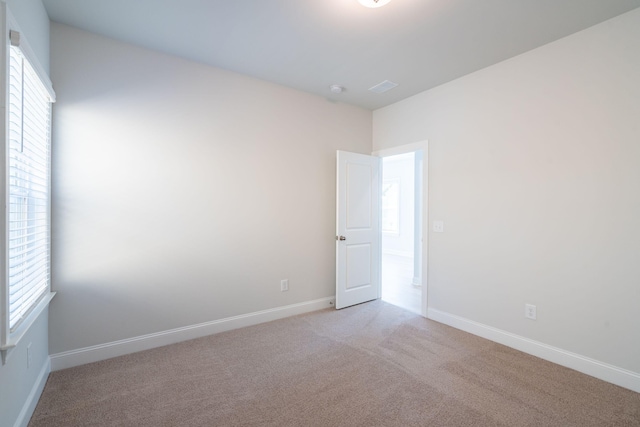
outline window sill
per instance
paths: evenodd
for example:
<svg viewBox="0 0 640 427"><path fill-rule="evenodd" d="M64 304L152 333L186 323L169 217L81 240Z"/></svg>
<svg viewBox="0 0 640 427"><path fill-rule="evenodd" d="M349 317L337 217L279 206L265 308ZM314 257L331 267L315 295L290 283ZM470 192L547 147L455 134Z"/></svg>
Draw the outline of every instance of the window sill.
<svg viewBox="0 0 640 427"><path fill-rule="evenodd" d="M50 302L56 294L55 292L50 292L42 298L27 317L23 320L21 325L9 336L7 342L0 345L0 352L2 360L2 365L6 364L7 361L12 349L14 349L25 335L33 324L45 310L48 306Z"/></svg>

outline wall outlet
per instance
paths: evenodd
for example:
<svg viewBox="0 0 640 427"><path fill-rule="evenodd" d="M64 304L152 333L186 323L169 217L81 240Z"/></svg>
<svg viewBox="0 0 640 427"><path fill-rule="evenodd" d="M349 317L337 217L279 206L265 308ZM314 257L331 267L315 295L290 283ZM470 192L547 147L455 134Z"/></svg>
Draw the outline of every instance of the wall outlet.
<svg viewBox="0 0 640 427"><path fill-rule="evenodd" d="M27 351L27 369L29 369L32 363L32 354L31 347L32 343L29 343L26 349Z"/></svg>
<svg viewBox="0 0 640 427"><path fill-rule="evenodd" d="M536 306L531 304L525 304L525 317L534 320L536 320Z"/></svg>
<svg viewBox="0 0 640 427"><path fill-rule="evenodd" d="M444 232L444 222L440 220L438 220L433 222L433 231L436 232Z"/></svg>
<svg viewBox="0 0 640 427"><path fill-rule="evenodd" d="M284 292L289 290L289 283L288 279L284 279L282 280L281 281L281 292Z"/></svg>

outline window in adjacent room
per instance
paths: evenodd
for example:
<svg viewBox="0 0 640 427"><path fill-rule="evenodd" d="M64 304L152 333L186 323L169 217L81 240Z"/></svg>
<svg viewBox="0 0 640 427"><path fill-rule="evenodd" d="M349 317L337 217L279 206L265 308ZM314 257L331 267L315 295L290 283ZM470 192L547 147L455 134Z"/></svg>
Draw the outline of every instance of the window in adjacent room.
<svg viewBox="0 0 640 427"><path fill-rule="evenodd" d="M400 209L400 184L399 179L384 180L382 187L382 195L381 206L382 204L381 214L382 232L397 235L399 235Z"/></svg>

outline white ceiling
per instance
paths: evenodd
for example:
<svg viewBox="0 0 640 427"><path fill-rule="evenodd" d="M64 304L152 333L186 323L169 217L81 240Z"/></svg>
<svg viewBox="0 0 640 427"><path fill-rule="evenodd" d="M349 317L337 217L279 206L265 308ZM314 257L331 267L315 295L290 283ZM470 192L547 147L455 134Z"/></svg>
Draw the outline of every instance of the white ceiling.
<svg viewBox="0 0 640 427"><path fill-rule="evenodd" d="M52 20L134 44L320 95L333 100L376 109L568 35L640 6L640 0L393 0L386 6L374 9L363 8L356 0L42 0ZM371 93L367 89L387 79L400 85L384 94ZM339 95L332 94L328 87L333 84L344 86L347 90Z"/></svg>

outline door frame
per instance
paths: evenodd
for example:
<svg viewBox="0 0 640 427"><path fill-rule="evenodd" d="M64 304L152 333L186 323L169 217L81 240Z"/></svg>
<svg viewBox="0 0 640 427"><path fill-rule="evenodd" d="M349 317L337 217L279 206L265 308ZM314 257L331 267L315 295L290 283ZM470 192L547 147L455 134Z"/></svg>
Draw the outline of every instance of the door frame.
<svg viewBox="0 0 640 427"><path fill-rule="evenodd" d="M421 229L422 249L422 258L421 256L422 270L421 315L426 318L428 309L428 238L429 234L428 199L428 141L424 140L413 143L374 151L372 155L382 158L396 155L409 153L421 150L423 154L422 181L422 225ZM379 295L381 295L382 280L380 283ZM382 179L382 172L379 179ZM380 262L380 268L382 267Z"/></svg>

